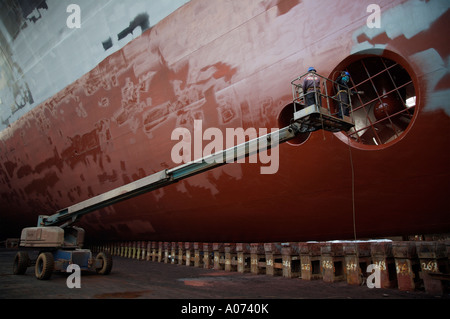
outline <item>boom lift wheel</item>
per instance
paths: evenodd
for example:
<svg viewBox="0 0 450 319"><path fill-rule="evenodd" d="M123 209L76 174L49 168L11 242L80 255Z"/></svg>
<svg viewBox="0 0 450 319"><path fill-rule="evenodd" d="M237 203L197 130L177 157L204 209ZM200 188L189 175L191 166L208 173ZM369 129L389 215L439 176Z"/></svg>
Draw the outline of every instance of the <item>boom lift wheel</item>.
<svg viewBox="0 0 450 319"><path fill-rule="evenodd" d="M99 252L96 257L96 260L101 260L102 262L102 267L100 268L96 268L96 272L101 275L108 275L111 271L112 267L112 263L113 263L111 254L110 254L107 252Z"/></svg>
<svg viewBox="0 0 450 319"><path fill-rule="evenodd" d="M53 272L54 268L54 259L52 253L48 252L43 252L41 253L40 253L36 261L35 270L35 275L37 279L42 280L48 280Z"/></svg>
<svg viewBox="0 0 450 319"><path fill-rule="evenodd" d="M14 260L13 269L13 274L16 275L22 275L26 273L27 268L30 264L30 260L27 252L19 251L16 255Z"/></svg>

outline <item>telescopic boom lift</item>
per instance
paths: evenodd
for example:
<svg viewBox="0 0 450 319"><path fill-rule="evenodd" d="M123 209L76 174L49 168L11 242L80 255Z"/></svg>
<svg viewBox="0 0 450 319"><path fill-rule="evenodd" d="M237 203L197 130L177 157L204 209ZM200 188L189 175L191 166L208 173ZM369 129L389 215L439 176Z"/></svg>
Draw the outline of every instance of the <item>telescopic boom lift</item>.
<svg viewBox="0 0 450 319"><path fill-rule="evenodd" d="M83 270L94 270L103 275L110 273L112 266L112 256L107 252L100 252L94 259L90 250L82 248L84 240L84 230L71 225L84 215L114 204L169 185L190 177L238 160L279 145L294 138L298 134L322 129L333 132L347 131L355 125L350 117L338 118L331 113L329 109L316 105L304 107L297 112L296 108L303 105L304 97L298 83L303 77L299 77L292 82L294 99L294 106L292 123L288 126L263 136L251 140L233 147L171 169L166 169L141 179L63 209L52 215L42 215L38 217L37 227L23 228L20 240L20 247L30 250L38 250L37 258L33 259L29 257L28 251L19 251L16 255L14 262L14 274L24 274L29 266L35 266L35 274L38 279L49 279L53 271L66 271L69 264L76 264ZM327 99L335 99L325 94L320 94L320 98ZM325 83L330 80L322 77Z"/></svg>

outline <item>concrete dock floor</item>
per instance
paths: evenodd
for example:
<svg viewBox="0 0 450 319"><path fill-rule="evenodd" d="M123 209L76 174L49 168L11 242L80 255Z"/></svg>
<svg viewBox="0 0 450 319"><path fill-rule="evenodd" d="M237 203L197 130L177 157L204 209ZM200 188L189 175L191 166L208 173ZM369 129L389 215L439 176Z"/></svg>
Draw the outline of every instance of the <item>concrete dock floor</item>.
<svg viewBox="0 0 450 319"><path fill-rule="evenodd" d="M13 250L0 249L0 299L134 299L177 300L177 308L172 310L180 312L187 309L182 307L197 304L207 300L209 304L219 301L234 300L251 301L255 303L267 304L271 300L278 300L277 306L280 307L280 300L289 300L288 304L295 305L294 301L300 299L381 299L385 300L402 299L449 299L449 296L433 296L421 291L406 292L395 289L371 289L366 286L352 286L343 281L334 283L326 283L321 280L308 281L277 276L258 275L247 273L228 272L147 261L141 261L119 257L113 257L113 269L110 275L102 276L92 273L81 272L81 288L68 288L67 281L69 274L54 273L49 281L38 281L34 275L34 267L28 268L25 275L18 276L12 274L13 259L17 251Z"/></svg>

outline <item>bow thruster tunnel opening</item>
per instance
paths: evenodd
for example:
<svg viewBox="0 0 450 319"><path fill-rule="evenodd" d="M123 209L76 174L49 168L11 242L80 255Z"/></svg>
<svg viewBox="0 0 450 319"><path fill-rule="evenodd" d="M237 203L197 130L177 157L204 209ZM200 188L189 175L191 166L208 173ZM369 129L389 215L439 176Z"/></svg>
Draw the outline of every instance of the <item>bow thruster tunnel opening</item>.
<svg viewBox="0 0 450 319"><path fill-rule="evenodd" d="M294 110L295 110L294 103L290 103L283 108L278 117L278 124L280 128L289 126L292 123ZM306 132L304 133L300 133L294 138L288 141L287 143L293 146L297 146L302 144L307 141L311 133L310 132Z"/></svg>
<svg viewBox="0 0 450 319"><path fill-rule="evenodd" d="M356 126L347 132L336 133L344 136L343 140L349 141L353 146L365 149L380 149L388 146L402 138L412 125L416 112L416 92L411 74L413 74L408 65L398 56L390 52L385 51L382 55L368 55L360 54L350 56L336 67L328 78L335 81L343 70L351 74L349 87L352 92L351 98L352 110L351 115ZM278 120L280 127L284 127L290 124L294 110L294 104L292 103L284 107L280 113ZM288 143L292 145L300 145L309 139L310 133L302 133ZM337 105L330 105L331 112L337 113ZM327 88L335 95L336 89L331 86Z"/></svg>
<svg viewBox="0 0 450 319"><path fill-rule="evenodd" d="M405 135L412 124L416 111L416 92L412 78L406 69L406 62L400 62L400 58L392 54L388 57L383 54L383 56L375 56L371 55L352 57L340 64L331 74L331 78L336 79L342 71L347 71L351 74L350 82L351 90L360 93L351 95L353 109L352 115L356 126L346 133L353 145L371 149L383 148L397 141Z"/></svg>

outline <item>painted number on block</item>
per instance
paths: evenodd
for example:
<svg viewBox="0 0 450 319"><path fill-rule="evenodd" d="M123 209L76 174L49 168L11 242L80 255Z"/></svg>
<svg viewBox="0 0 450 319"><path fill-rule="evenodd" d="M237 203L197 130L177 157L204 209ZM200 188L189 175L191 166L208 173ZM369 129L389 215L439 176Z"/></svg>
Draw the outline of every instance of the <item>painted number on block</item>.
<svg viewBox="0 0 450 319"><path fill-rule="evenodd" d="M422 262L421 264L422 270L432 272L438 272L438 266L436 261L431 261L427 262Z"/></svg>

